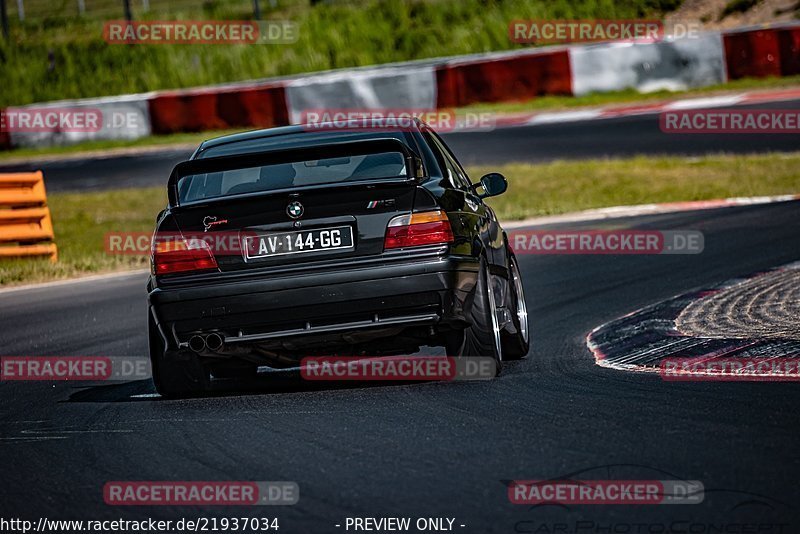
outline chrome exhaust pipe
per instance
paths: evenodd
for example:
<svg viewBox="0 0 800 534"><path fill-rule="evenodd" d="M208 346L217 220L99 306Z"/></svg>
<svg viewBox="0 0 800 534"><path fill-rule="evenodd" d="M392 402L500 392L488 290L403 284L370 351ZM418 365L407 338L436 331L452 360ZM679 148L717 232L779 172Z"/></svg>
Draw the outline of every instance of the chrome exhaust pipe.
<svg viewBox="0 0 800 534"><path fill-rule="evenodd" d="M206 341L202 336L198 335L194 335L189 339L188 344L189 347L193 352L198 353L202 352L207 346Z"/></svg>
<svg viewBox="0 0 800 534"><path fill-rule="evenodd" d="M205 342L206 347L210 350L214 352L218 351L223 347L224 341L223 337L218 333L211 333L206 337Z"/></svg>

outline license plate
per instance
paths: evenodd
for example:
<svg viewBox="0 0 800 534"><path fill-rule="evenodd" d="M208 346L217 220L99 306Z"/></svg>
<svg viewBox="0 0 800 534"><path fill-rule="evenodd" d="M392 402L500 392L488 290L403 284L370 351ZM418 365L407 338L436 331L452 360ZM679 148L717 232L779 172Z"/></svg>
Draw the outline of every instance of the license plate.
<svg viewBox="0 0 800 534"><path fill-rule="evenodd" d="M245 237L245 251L247 259L252 259L313 252L340 249L353 249L352 227L348 226L338 227L290 232L276 233Z"/></svg>

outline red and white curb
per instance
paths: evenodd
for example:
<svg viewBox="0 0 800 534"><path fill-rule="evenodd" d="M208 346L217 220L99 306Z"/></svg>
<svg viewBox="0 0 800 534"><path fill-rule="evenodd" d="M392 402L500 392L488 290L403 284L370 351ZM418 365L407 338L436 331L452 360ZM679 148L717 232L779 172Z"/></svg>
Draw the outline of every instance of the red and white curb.
<svg viewBox="0 0 800 534"><path fill-rule="evenodd" d="M747 197L739 197L720 199L648 204L600 208L565 214L530 218L520 221L513 221L501 223L505 229L514 229L547 224L581 222L670 213L725 208L730 207L760 205L800 200L800 194L788 194L786 195Z"/></svg>
<svg viewBox="0 0 800 534"><path fill-rule="evenodd" d="M31 290L47 290L75 284L88 283L100 283L111 280L124 279L134 277L143 277L150 272L149 269L134 269L136 270L118 271L108 273L96 274L54 281L11 286L7 287L0 287L0 295Z"/></svg>
<svg viewBox="0 0 800 534"><path fill-rule="evenodd" d="M751 92L704 97L679 99L649 104L615 105L586 109L550 112L525 113L501 115L497 117L495 123L496 127L509 127L530 126L588 121L617 118L629 116L656 115L669 111L677 111L718 108L767 103L775 103L800 99L800 87L780 90Z"/></svg>
<svg viewBox="0 0 800 534"><path fill-rule="evenodd" d="M760 271L744 277L736 278L711 286L681 294L660 302L636 310L597 327L587 334L585 342L598 366L619 371L663 374L661 365L663 361L677 358L699 362L710 362L733 358L774 360L783 357L798 358L800 342L789 339L762 337L702 337L686 334L678 330L675 321L689 305L699 300L773 273L800 268L800 262L794 262L766 271ZM693 371L689 373L676 372L687 376L715 378L726 377L741 378L728 369L721 369L713 372Z"/></svg>

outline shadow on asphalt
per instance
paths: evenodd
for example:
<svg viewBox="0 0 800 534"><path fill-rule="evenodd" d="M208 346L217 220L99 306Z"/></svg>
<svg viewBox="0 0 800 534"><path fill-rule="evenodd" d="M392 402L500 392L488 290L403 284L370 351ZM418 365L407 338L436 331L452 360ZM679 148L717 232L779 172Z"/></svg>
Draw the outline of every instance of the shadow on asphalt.
<svg viewBox="0 0 800 534"><path fill-rule="evenodd" d="M215 380L210 391L198 396L179 399L169 399L160 397L156 392L151 380L147 379L130 382L84 387L76 386L76 391L70 394L68 400L61 402L92 403L139 402L168 402L251 395L305 393L344 390L381 388L442 382L434 381L332 381L310 382L299 377L281 373L284 376L261 376L266 373L260 373L257 378Z"/></svg>

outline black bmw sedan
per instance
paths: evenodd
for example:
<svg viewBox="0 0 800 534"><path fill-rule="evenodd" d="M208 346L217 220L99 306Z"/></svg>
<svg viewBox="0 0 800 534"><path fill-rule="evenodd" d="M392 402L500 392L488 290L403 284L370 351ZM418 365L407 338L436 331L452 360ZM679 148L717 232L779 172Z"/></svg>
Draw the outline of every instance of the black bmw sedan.
<svg viewBox="0 0 800 534"><path fill-rule="evenodd" d="M504 192L508 185L502 174L487 174L474 184L442 139L422 121L414 121L411 127L354 128L291 126L231 135L203 142L188 161L176 165L168 181L169 206L158 215L154 237L149 284L149 343L155 387L164 397L200 394L217 378L254 374L259 366L291 368L308 355L377 356L411 354L426 346L444 346L448 357L493 357L499 372L502 360L524 358L529 348L528 320L519 268L504 231L484 199Z"/></svg>

